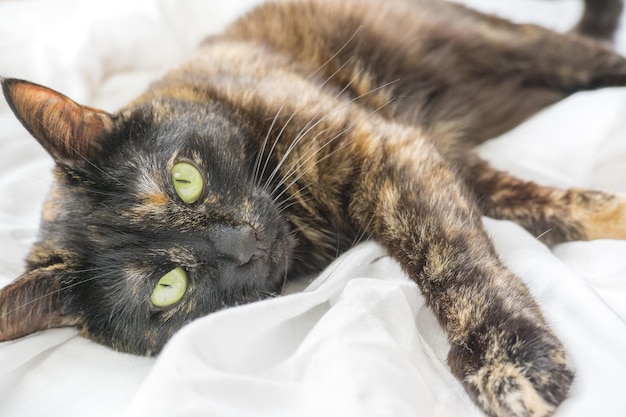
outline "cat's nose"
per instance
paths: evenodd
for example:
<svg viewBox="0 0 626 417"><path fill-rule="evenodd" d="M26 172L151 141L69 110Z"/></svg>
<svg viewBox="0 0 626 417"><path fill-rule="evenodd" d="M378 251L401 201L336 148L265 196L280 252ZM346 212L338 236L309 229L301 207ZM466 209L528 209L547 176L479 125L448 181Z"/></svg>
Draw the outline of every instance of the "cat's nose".
<svg viewBox="0 0 626 417"><path fill-rule="evenodd" d="M263 251L254 229L248 225L234 227L222 227L215 235L214 244L216 250L222 258L226 258L231 261L235 262L237 266L244 265L254 258L262 255Z"/></svg>

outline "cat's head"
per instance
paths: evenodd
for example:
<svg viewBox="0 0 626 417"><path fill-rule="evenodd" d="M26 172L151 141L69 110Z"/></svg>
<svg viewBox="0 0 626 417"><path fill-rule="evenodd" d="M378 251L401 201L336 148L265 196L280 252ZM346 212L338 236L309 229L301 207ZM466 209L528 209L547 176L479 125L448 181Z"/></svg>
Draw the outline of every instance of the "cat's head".
<svg viewBox="0 0 626 417"><path fill-rule="evenodd" d="M287 226L270 194L254 177L257 150L250 132L237 121L236 116L220 105L176 100L157 99L131 107L115 115L80 105L57 92L25 81L6 79L2 83L6 99L20 121L55 160L54 183L43 209L39 237L27 258L27 271L13 283L0 291L0 340L8 340L50 327L77 326L83 335L122 351L140 354L153 354L159 351L172 334L189 321L225 307L256 300L280 291L293 245Z"/></svg>

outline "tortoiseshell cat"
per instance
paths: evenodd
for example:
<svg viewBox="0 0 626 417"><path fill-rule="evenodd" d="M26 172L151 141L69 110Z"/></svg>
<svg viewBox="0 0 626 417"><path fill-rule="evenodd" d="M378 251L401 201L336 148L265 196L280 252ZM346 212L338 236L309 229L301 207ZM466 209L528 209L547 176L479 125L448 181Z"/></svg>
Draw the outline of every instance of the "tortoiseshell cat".
<svg viewBox="0 0 626 417"><path fill-rule="evenodd" d="M360 239L371 237L381 243L419 286L447 335L451 346L448 358L451 369L477 404L490 416L549 416L566 396L573 377L566 354L523 283L502 265L481 223L481 215L514 220L550 244L570 239L626 238L626 198L601 192L542 187L496 171L472 153L472 146L514 127L530 115L576 91L626 84L626 60L607 48L622 7L620 0L589 0L576 33L562 35L531 25L517 25L439 0L288 1L263 5L232 24L223 34L207 39L188 62L164 76L133 102L115 114L80 105L45 87L12 78L1 81L6 99L20 121L56 161L55 182L43 210L40 237L27 258L27 272L0 292L0 340L14 339L39 330L62 326L78 326L82 335L122 351L155 355L175 331L195 318L223 308L278 294L288 276L318 271Z"/></svg>

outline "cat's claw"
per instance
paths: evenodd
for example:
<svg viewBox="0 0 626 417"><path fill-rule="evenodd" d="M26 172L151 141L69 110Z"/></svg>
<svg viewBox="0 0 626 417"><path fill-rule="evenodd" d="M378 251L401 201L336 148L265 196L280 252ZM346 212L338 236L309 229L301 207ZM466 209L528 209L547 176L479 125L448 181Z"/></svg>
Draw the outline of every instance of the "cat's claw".
<svg viewBox="0 0 626 417"><path fill-rule="evenodd" d="M492 331L479 336L475 336L466 344L453 346L449 354L449 360L452 368L474 400L490 417L547 417L552 415L558 406L567 396L574 374L568 364L567 358L562 346L549 330L539 328L529 333L527 328L521 332Z"/></svg>

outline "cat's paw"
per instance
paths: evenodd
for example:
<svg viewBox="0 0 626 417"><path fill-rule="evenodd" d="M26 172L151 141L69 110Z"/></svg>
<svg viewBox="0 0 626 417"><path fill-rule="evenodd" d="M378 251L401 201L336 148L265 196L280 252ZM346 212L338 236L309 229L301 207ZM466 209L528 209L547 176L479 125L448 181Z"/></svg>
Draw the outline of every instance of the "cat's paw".
<svg viewBox="0 0 626 417"><path fill-rule="evenodd" d="M582 237L587 240L602 239L618 239L622 240L626 239L626 194L613 194L596 191L571 189L567 194L572 204L569 208L569 212L574 224L578 224L581 229Z"/></svg>
<svg viewBox="0 0 626 417"><path fill-rule="evenodd" d="M472 335L466 343L452 347L448 359L453 372L461 381L476 403L489 415L495 417L542 417L551 416L567 395L574 376L568 365L565 352L561 344L548 329L531 325L523 326L517 325L515 331L493 328L480 334Z"/></svg>

